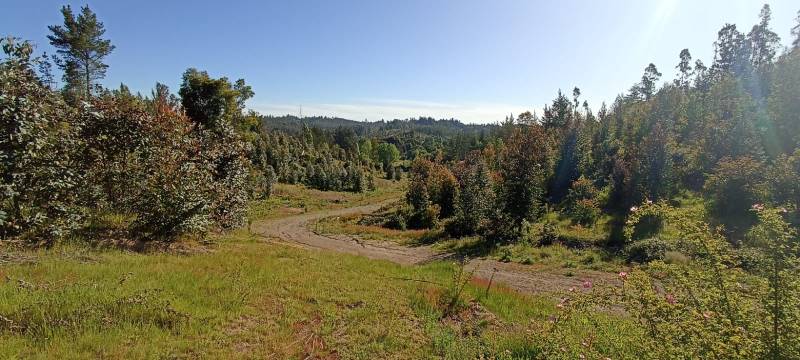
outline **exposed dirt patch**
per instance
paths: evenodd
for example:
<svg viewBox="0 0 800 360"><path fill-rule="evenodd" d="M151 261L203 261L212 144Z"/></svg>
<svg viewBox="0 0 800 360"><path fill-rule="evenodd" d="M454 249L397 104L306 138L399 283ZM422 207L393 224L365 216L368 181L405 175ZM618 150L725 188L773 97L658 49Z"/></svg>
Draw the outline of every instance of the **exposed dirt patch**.
<svg viewBox="0 0 800 360"><path fill-rule="evenodd" d="M479 336L482 331L487 328L499 326L501 323L495 315L486 309L480 304L473 300L461 310L446 317L440 321L449 326L462 336Z"/></svg>
<svg viewBox="0 0 800 360"><path fill-rule="evenodd" d="M284 242L299 244L305 247L339 252L367 257L373 259L385 260L406 265L416 265L436 260L450 258L452 254L439 252L427 245L421 246L407 246L386 242L374 242L345 235L328 235L318 234L309 229L309 225L327 217L372 213L397 200L389 200L378 203L341 209L311 212L283 218L254 223L252 227L253 232L261 235L267 239L277 239ZM598 271L571 269L569 271L561 269L545 269L533 266L500 262L489 259L472 259L467 265L467 271L474 270L474 276L483 279L493 278L493 283L501 284L520 292L532 294L562 292L572 287L579 287L585 282L615 284L619 281L615 274Z"/></svg>
<svg viewBox="0 0 800 360"><path fill-rule="evenodd" d="M337 352L329 348L326 344L323 338L319 333L322 321L321 317L317 314L309 319L297 322L292 325L292 329L303 350L303 359L323 359L330 360L339 359Z"/></svg>
<svg viewBox="0 0 800 360"><path fill-rule="evenodd" d="M16 253L10 252L12 253L0 253L0 265L25 264L31 264L36 263L37 260L35 256L27 255L23 253Z"/></svg>
<svg viewBox="0 0 800 360"><path fill-rule="evenodd" d="M379 203L342 209L312 212L253 224L252 231L270 239L279 239L286 242L297 243L310 248L314 248L364 256L368 258L386 260L402 264L410 265L422 263L437 255L433 250L427 247L408 247L386 243L376 243L361 241L349 236L342 235L330 236L318 234L309 229L308 225L326 217L369 213L378 209L385 203Z"/></svg>

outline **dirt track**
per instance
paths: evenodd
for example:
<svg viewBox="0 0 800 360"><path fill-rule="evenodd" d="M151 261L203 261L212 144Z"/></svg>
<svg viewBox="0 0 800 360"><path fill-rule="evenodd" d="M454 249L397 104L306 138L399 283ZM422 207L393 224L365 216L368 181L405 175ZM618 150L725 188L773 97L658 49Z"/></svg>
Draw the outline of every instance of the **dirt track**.
<svg viewBox="0 0 800 360"><path fill-rule="evenodd" d="M312 212L261 222L253 225L252 229L264 237L301 245L305 247L363 256L372 259L386 260L405 265L416 265L434 260L448 258L450 254L440 253L428 246L409 247L385 242L366 242L344 235L328 236L315 233L308 227L320 219L327 217L369 213L377 210L386 202L341 209ZM615 275L597 271L573 270L573 276L567 276L564 270L545 270L532 266L500 262L488 259L472 259L467 266L470 271L476 267L475 276L484 279L494 278L494 282L524 293L538 293L558 291L580 286L585 280L609 282L615 282Z"/></svg>

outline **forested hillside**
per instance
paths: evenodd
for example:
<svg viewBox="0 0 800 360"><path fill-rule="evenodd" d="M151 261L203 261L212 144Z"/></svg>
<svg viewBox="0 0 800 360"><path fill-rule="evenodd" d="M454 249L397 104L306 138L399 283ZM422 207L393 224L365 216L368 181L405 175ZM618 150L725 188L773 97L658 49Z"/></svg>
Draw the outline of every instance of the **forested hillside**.
<svg viewBox="0 0 800 360"><path fill-rule="evenodd" d="M641 80L609 105L602 104L595 110L581 98L581 91L576 86L569 95L560 92L541 114L527 112L508 119L486 137L469 145L475 151L467 152L452 142L442 145L443 157L416 158L408 197L409 211L414 214L439 213L443 219L455 215L454 221L481 225L474 229L495 241L517 241L524 235L525 223L536 222L549 209L557 209L577 222L591 224L603 213L622 220L642 204L674 199L685 194L702 194L712 224L722 226L727 237L737 244L757 221L757 214L750 209L756 204L781 208L790 222L797 225L800 176L800 108L800 53L796 47L783 49L776 34L769 28L770 10L766 5L760 15L761 22L745 33L730 24L719 30L714 61L707 66L700 60L693 60L688 48L680 52L675 69L675 80L661 84L662 74L653 63L645 67ZM615 233L607 240L618 244L622 239ZM487 233L497 229L508 229L506 234ZM487 204L477 210L473 204ZM439 205L432 212L429 205Z"/></svg>
<svg viewBox="0 0 800 360"><path fill-rule="evenodd" d="M568 91L553 89L556 97L541 110L514 114L493 124L465 124L457 120L422 117L371 122L315 116L261 115L246 106L257 90L246 82L194 68L186 69L176 90L157 82L148 94L101 86L117 43L106 37L104 24L89 7L61 9L63 23L50 26L48 40L57 54L41 53L33 42L9 36L0 40L4 54L0 61L0 296L0 339L10 344L0 355L31 357L43 343L48 354L96 356L133 357L201 357L205 348L218 357L372 358L376 357L507 358L800 359L800 11L788 42L773 31L771 7L764 5L755 24L747 29L728 23L718 31L712 60L694 59L689 48L678 53L674 64L646 64L642 76L611 103L589 104L578 86ZM158 353L129 339L153 336Z"/></svg>
<svg viewBox="0 0 800 360"><path fill-rule="evenodd" d="M621 294L609 291L588 299L570 295L562 298L562 305L585 311L585 306L622 306L649 329L648 353L663 358L720 356L724 358L750 357L791 358L798 355L797 305L800 294L797 282L800 212L800 49L797 37L789 48L783 48L776 33L770 29L771 9L765 4L753 29L743 32L730 23L722 27L714 44L715 57L709 65L693 59L688 48L679 52L673 81L661 82L662 72L652 63L646 66L641 79L609 105L602 104L593 111L576 86L569 95L559 92L540 114L527 112L509 118L467 152L451 143L442 145L442 151L413 159L405 201L375 217L361 219L360 225L378 224L391 229L431 229L439 234L430 241L456 245L467 256L495 254L499 260L536 264L535 255L555 246L596 251L643 267L619 275L627 290ZM600 260L594 257L582 257L583 266L593 266ZM685 336L697 338L698 344L687 344ZM576 267L570 259L563 266ZM690 317L700 316L702 324Z"/></svg>

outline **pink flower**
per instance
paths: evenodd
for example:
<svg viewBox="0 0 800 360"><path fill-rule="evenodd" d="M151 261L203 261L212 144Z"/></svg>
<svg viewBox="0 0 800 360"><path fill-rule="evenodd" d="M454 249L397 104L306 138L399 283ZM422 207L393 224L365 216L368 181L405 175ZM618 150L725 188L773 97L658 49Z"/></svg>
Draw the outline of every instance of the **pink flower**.
<svg viewBox="0 0 800 360"><path fill-rule="evenodd" d="M585 280L582 284L583 287L587 289L588 289L592 288L592 282L588 280Z"/></svg>
<svg viewBox="0 0 800 360"><path fill-rule="evenodd" d="M707 320L711 318L713 315L713 313L709 311L702 313L703 318Z"/></svg>
<svg viewBox="0 0 800 360"><path fill-rule="evenodd" d="M569 290L569 292L575 292L576 288L575 290L575 287L570 287Z"/></svg>
<svg viewBox="0 0 800 360"><path fill-rule="evenodd" d="M667 293L665 296L666 301L670 304L673 305L676 303L676 299L675 299L674 295Z"/></svg>
<svg viewBox="0 0 800 360"><path fill-rule="evenodd" d="M581 359L585 359L585 356L583 354L579 354L579 358Z"/></svg>
<svg viewBox="0 0 800 360"><path fill-rule="evenodd" d="M638 209L638 207L636 206L634 206L630 208L631 213L632 212L636 212Z"/></svg>
<svg viewBox="0 0 800 360"><path fill-rule="evenodd" d="M755 211L763 211L765 208L763 204L757 203L752 205L751 209Z"/></svg>
<svg viewBox="0 0 800 360"><path fill-rule="evenodd" d="M779 210L780 212L784 214L788 213L788 211L785 207L781 207Z"/></svg>
<svg viewBox="0 0 800 360"><path fill-rule="evenodd" d="M651 204L654 202L648 199L646 200L646 204L650 205Z"/></svg>
<svg viewBox="0 0 800 360"><path fill-rule="evenodd" d="M627 272L621 271L623 272L619 272L619 276L623 281L627 280L628 276Z"/></svg>

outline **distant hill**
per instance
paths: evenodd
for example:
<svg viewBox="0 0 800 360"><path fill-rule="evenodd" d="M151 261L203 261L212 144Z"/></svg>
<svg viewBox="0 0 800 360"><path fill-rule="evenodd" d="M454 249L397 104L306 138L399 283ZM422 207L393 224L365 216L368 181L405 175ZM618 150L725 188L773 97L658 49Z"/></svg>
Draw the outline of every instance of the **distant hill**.
<svg viewBox="0 0 800 360"><path fill-rule="evenodd" d="M467 133L487 133L497 128L497 124L466 124L454 119L436 119L428 117L414 118L410 119L372 122L351 120L342 118L330 117L305 117L301 118L292 115L278 116L262 116L262 122L265 128L285 131L292 133L297 133L301 131L304 124L310 127L325 130L334 130L338 128L349 128L360 135L390 136L405 132L415 132L427 135L444 137Z"/></svg>

